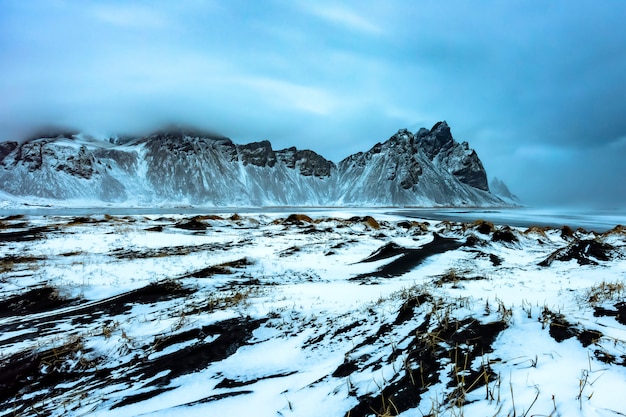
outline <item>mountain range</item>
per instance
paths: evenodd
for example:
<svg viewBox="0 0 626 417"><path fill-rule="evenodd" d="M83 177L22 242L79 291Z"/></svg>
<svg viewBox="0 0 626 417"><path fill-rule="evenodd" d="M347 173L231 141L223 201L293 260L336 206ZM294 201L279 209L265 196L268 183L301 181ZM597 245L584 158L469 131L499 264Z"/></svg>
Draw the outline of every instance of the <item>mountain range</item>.
<svg viewBox="0 0 626 417"><path fill-rule="evenodd" d="M143 205L188 204L208 206L499 206L511 204L510 200L502 199L490 191L486 172L476 152L465 142L459 143L453 138L448 124L442 120L429 129L423 128L414 134L403 128L387 140L376 144L369 151L352 154L337 164L310 150L290 148L275 151L268 140L239 145L225 137L192 129L170 128L141 136L119 136L104 140L73 132L41 133L27 140L0 143L0 190L17 197L86 202L96 205L101 204Z"/></svg>

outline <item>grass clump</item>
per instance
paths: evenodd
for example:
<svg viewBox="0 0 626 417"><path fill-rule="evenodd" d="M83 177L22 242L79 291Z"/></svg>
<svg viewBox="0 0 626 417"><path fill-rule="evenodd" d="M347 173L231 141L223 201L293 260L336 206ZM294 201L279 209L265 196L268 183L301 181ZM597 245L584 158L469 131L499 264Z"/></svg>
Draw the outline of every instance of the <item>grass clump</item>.
<svg viewBox="0 0 626 417"><path fill-rule="evenodd" d="M488 235L492 233L496 230L494 224L491 222L480 219L473 222L472 225L476 230L478 232L485 235Z"/></svg>
<svg viewBox="0 0 626 417"><path fill-rule="evenodd" d="M305 214L291 214L285 219L283 223L286 224L291 224L300 225L304 223L313 223L313 219L307 215Z"/></svg>
<svg viewBox="0 0 626 417"><path fill-rule="evenodd" d="M377 220L370 216L365 216L363 220L363 224L364 223L369 227L372 229L376 230L380 229L381 226Z"/></svg>
<svg viewBox="0 0 626 417"><path fill-rule="evenodd" d="M33 264L43 259L28 255L24 256L10 255L3 257L0 261L0 273L10 272L13 271L18 264Z"/></svg>
<svg viewBox="0 0 626 417"><path fill-rule="evenodd" d="M618 301L623 299L626 295L626 286L623 281L609 282L603 280L603 281L589 288L585 298L591 305L595 305L610 301Z"/></svg>
<svg viewBox="0 0 626 417"><path fill-rule="evenodd" d="M217 310L222 310L237 307L245 307L249 306L249 299L255 289L246 286L245 288L235 289L210 297L207 303L206 310L210 312L213 312Z"/></svg>

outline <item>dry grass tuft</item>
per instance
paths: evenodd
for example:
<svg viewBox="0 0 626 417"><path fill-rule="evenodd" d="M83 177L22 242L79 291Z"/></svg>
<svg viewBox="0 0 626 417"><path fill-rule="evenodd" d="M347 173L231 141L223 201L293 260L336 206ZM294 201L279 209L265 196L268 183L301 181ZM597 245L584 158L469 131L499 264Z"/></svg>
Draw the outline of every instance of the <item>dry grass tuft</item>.
<svg viewBox="0 0 626 417"><path fill-rule="evenodd" d="M615 227L609 230L603 234L603 236L618 235L626 235L626 227L622 225L616 225Z"/></svg>
<svg viewBox="0 0 626 417"><path fill-rule="evenodd" d="M471 224L471 225L476 231L487 236L495 231L495 227L493 223L485 220L480 219L475 221Z"/></svg>
<svg viewBox="0 0 626 417"><path fill-rule="evenodd" d="M11 256L6 256L0 259L0 273L4 273L13 271L18 264L30 264L28 268L32 270L37 269L35 264L39 261L44 259L40 258L31 256L21 256L9 255Z"/></svg>
<svg viewBox="0 0 626 417"><path fill-rule="evenodd" d="M370 216L365 216L363 219L363 223L365 224L372 229L377 230L381 227L377 220Z"/></svg>
<svg viewBox="0 0 626 417"><path fill-rule="evenodd" d="M594 305L609 301L618 301L623 299L626 294L626 286L623 281L611 282L603 281L598 284L593 286L587 291L586 298L590 304Z"/></svg>
<svg viewBox="0 0 626 417"><path fill-rule="evenodd" d="M207 302L206 309L209 312L237 307L246 307L250 304L249 299L252 294L256 291L253 287L242 287L244 288L234 289L230 291L212 296Z"/></svg>
<svg viewBox="0 0 626 417"><path fill-rule="evenodd" d="M397 227L402 228L409 230L415 229L419 231L420 232L428 232L429 230L430 223L426 222L410 221L401 221L396 224Z"/></svg>
<svg viewBox="0 0 626 417"><path fill-rule="evenodd" d="M97 220L91 217L87 217L79 216L80 217L75 217L66 224L66 226L77 226L89 224L93 224L98 222Z"/></svg>
<svg viewBox="0 0 626 417"><path fill-rule="evenodd" d="M313 222L312 218L305 214L291 214L285 219L283 223L288 224L314 223Z"/></svg>
<svg viewBox="0 0 626 417"><path fill-rule="evenodd" d="M545 232L550 228L545 227L533 226L531 226L522 233L525 235L533 234L535 235L539 235L543 237L547 237Z"/></svg>
<svg viewBox="0 0 626 417"><path fill-rule="evenodd" d="M210 214L208 215L200 215L195 217L199 220L225 220L224 218L218 215L214 215Z"/></svg>
<svg viewBox="0 0 626 417"><path fill-rule="evenodd" d="M561 237L566 240L574 237L574 232L572 228L566 225L565 225L561 227Z"/></svg>

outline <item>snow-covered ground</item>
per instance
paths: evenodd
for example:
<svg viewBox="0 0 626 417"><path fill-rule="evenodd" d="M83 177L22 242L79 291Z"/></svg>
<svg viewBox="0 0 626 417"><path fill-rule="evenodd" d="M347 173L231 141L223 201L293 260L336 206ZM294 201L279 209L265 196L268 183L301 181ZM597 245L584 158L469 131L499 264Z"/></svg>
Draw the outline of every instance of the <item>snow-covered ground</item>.
<svg viewBox="0 0 626 417"><path fill-rule="evenodd" d="M295 216L287 213L110 215L71 216L49 215L4 216L0 221L0 416L170 416L226 415L241 416L363 416L367 415L438 416L626 416L626 238L626 230L619 227L601 234L569 229L495 226L487 222L469 223L426 221L378 210L349 212L328 209Z"/></svg>

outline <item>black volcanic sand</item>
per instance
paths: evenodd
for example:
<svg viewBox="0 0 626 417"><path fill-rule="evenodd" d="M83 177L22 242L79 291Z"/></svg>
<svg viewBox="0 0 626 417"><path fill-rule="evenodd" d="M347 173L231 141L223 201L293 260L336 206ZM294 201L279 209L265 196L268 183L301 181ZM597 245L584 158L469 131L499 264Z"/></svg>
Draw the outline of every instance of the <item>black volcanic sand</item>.
<svg viewBox="0 0 626 417"><path fill-rule="evenodd" d="M373 277L381 277L388 278L400 276L408 272L413 269L431 256L447 252L458 248L465 245L465 243L452 238L445 238L434 232L432 241L417 249L407 248L402 247L393 243L388 244L382 247L360 262L372 262L400 255L398 258L372 272L359 275L350 279L354 280L360 280Z"/></svg>
<svg viewBox="0 0 626 417"><path fill-rule="evenodd" d="M144 384L143 388L153 388L138 394L123 397L111 405L111 409L146 400L176 387L169 386L174 378L206 368L209 364L223 359L235 353L238 348L248 343L252 336L252 332L266 320L251 320L247 318L234 318L153 341L153 345L144 347L147 356L142 357L136 356L129 362L125 362L115 367L101 367L98 358L84 360L91 353L84 347L79 337L61 346L44 350L34 351L29 354L16 354L0 362L0 404L5 404L17 415L45 397L60 395L63 390L59 385L79 381L93 389L116 385L122 386L140 380L150 381ZM161 352L169 346L187 341L194 342L183 348L151 359L148 353L152 354ZM217 336L212 342L206 342L207 336ZM25 399L27 393L36 393L31 397ZM204 401L212 401L220 398L208 398ZM227 385L235 382L223 381ZM159 372L164 374L158 377Z"/></svg>
<svg viewBox="0 0 626 417"><path fill-rule="evenodd" d="M386 362L391 362L400 356L404 357L405 369L400 373L401 377L383 387L381 394L357 396L358 403L345 416L395 415L418 406L421 400L421 395L427 386L440 382L440 374L449 367L450 387L463 375L466 384L474 389L484 386L488 382L495 380L497 376L490 368L488 364L483 364L474 368L470 365L478 356L494 351L491 347L498 335L507 327L507 323L503 321L483 323L470 316L460 320L454 319L438 322L429 312L418 325L407 334L407 338L411 340L407 348L394 351ZM406 301L399 311L394 324L409 321L415 308L430 300L430 295L422 294L417 297ZM353 358L338 367L332 376L346 376L361 369L367 358ZM388 325L383 325L371 342L383 339L390 329ZM464 403L464 398L460 391L449 401ZM452 361L456 366L444 365L444 358Z"/></svg>
<svg viewBox="0 0 626 417"><path fill-rule="evenodd" d="M89 323L100 317L112 317L123 313L131 309L134 304L149 304L189 295L192 291L171 280L166 280L160 282L152 283L144 287L115 296L94 302L82 303L76 299L64 299L51 287L42 287L33 289L7 299L0 303L0 317L14 316L16 319L0 326L0 333L6 333L26 328L41 330L53 327L60 322L69 320L73 324ZM50 313L46 315L40 314L46 312ZM36 316L27 317L32 314Z"/></svg>
<svg viewBox="0 0 626 417"><path fill-rule="evenodd" d="M12 415L18 415L46 397L61 395L63 390L58 385L78 381L95 389L108 385L124 385L139 380L148 380L144 387L153 387L149 391L121 398L111 406L115 408L142 401L174 388L169 386L173 378L203 369L211 363L230 356L251 339L253 331L268 319L241 317L226 320L198 328L155 338L153 342L138 349L146 356L136 355L116 366L110 367L86 348L80 335L71 336L62 344L52 348L28 350L0 360L0 407L11 410ZM88 324L101 317L114 319L138 304L151 304L187 296L194 292L171 280L166 280L96 302L80 304L80 299L64 299L51 287L38 287L3 300L0 304L0 311L4 317L12 315L16 318L0 327L0 334L27 328L33 331L3 341L2 344L13 344L27 339L43 331L55 335L57 325L69 322L78 328L80 324ZM149 356L163 352L166 348L179 343L186 344L181 349L154 357ZM224 380L223 384L235 386L237 382ZM220 398L209 398L204 401L216 400Z"/></svg>
<svg viewBox="0 0 626 417"><path fill-rule="evenodd" d="M585 239L583 240L576 240L566 247L558 249L548 256L546 259L539 263L540 266L549 266L555 261L565 261L576 260L579 265L597 265L599 261L609 261L616 249L611 245L607 243L600 242L594 239Z"/></svg>

